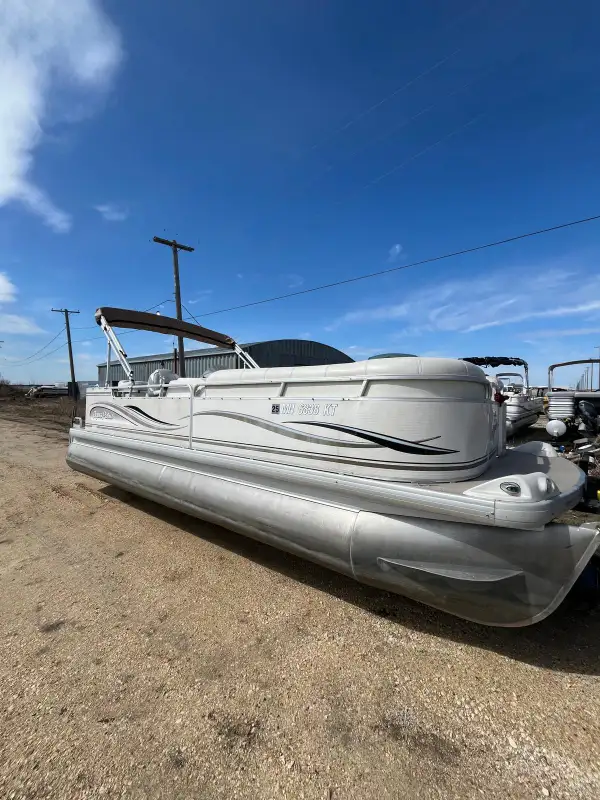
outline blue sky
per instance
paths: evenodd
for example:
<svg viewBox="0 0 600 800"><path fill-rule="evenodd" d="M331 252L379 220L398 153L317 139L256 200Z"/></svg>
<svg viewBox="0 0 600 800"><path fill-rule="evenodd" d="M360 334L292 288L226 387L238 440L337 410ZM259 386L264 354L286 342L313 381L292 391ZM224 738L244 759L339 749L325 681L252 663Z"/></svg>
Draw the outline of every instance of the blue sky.
<svg viewBox="0 0 600 800"><path fill-rule="evenodd" d="M202 322L244 341L301 337L327 342L358 358L387 350L446 356L493 354L522 356L531 362L534 382L543 383L549 362L593 356L600 341L600 222L437 263L257 307L203 317L213 311L370 272L599 213L600 7L592 1L378 0L350 3L339 0L221 0L123 3L116 0L4 0L0 10L0 285L0 373L14 381L64 380L69 372L63 335L31 359L62 327L51 306L81 310L72 322L79 379L93 379L105 349L92 315L101 304L143 309L163 302L162 314L173 313L170 252L151 241L153 235L174 237L197 248L180 259L184 303ZM137 332L123 340L132 356L169 349L171 341ZM577 379L578 369L560 379Z"/></svg>

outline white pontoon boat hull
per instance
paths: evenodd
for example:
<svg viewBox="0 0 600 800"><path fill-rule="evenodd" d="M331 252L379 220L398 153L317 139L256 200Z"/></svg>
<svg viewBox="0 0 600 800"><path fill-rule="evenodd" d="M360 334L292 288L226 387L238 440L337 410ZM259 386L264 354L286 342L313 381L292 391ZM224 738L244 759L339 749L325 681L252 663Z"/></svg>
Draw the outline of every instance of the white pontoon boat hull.
<svg viewBox="0 0 600 800"><path fill-rule="evenodd" d="M397 495L404 486L352 477L335 476L295 467L284 468L247 459L89 432L81 428L72 428L67 461L71 467L146 498L238 532L307 559L368 584L397 593L475 622L498 626L524 626L543 619L559 605L595 551L600 540L597 527L550 524L536 530L489 526L494 524L494 503L481 498L470 506L471 523L428 518L435 515L430 496L420 509L413 499L403 504ZM570 507L581 493L582 483L577 483L547 515L562 507ZM444 508L442 498L437 514L454 514L464 520L468 509ZM556 459L545 459L553 468L574 467L568 461ZM505 516L518 517L518 507ZM456 496L457 507L465 499Z"/></svg>
<svg viewBox="0 0 600 800"><path fill-rule="evenodd" d="M514 436L517 431L531 426L535 424L543 410L543 399L541 405L537 398L527 398L519 396L513 396L508 399L505 404L506 408L506 430L507 436Z"/></svg>

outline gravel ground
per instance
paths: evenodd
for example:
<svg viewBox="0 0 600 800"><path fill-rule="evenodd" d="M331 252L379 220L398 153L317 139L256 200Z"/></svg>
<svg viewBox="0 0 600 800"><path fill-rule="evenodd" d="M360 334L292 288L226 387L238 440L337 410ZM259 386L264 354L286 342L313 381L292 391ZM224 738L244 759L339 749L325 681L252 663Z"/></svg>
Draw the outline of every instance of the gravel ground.
<svg viewBox="0 0 600 800"><path fill-rule="evenodd" d="M0 798L215 798L348 800L418 798L599 798L600 791L600 614L582 615L565 608L540 625L520 630L485 629L369 588L226 531L144 501L69 470L64 463L66 439L60 415L37 410L35 422L0 404L0 641Z"/></svg>

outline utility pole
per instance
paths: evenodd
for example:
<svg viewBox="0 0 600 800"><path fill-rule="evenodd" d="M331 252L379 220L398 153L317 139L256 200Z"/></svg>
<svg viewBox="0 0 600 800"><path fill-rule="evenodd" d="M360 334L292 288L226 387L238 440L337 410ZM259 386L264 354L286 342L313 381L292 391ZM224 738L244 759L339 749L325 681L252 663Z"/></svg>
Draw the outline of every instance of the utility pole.
<svg viewBox="0 0 600 800"><path fill-rule="evenodd" d="M598 366L598 391L600 391L600 363ZM596 348L598 351L598 357L600 360L600 344L599 346L595 346L595 350Z"/></svg>
<svg viewBox="0 0 600 800"><path fill-rule="evenodd" d="M174 278L176 314L178 320L182 320L182 309L178 257L178 250L182 250L188 252L193 252L194 248L177 242L176 240L167 240L154 235L153 242L168 246L172 249L173 259ZM180 377L186 377L185 372L184 349L183 337L178 337L178 350L179 372Z"/></svg>
<svg viewBox="0 0 600 800"><path fill-rule="evenodd" d="M69 310L65 308L61 309L56 309L52 308L51 311L64 314L70 366L71 378L71 391L68 393L73 397L74 401L78 399L78 388L76 382L71 337L69 315L72 314L79 314L79 311Z"/></svg>

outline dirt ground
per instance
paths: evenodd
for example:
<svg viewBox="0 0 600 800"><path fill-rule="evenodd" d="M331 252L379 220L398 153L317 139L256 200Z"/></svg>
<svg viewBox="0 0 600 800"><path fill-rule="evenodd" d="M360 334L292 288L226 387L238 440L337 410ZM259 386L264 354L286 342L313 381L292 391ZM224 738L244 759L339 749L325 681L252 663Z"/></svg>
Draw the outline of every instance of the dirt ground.
<svg viewBox="0 0 600 800"><path fill-rule="evenodd" d="M11 401L0 405L0 798L216 798L342 800L398 800L406 798L598 798L600 794L600 614L561 609L538 626L517 630L485 629L364 586L226 531L137 498L69 470L64 461L69 410L50 400L33 408Z"/></svg>

